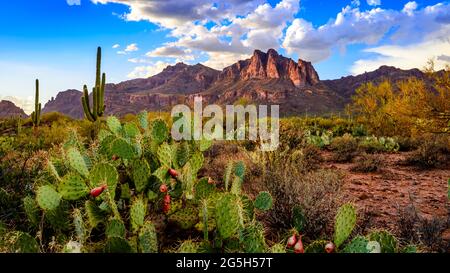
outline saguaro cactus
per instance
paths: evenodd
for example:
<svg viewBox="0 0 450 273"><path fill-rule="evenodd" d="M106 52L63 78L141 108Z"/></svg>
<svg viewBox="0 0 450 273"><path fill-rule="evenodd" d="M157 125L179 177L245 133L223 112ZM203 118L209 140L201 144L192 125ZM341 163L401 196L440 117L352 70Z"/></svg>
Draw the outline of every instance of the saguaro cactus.
<svg viewBox="0 0 450 273"><path fill-rule="evenodd" d="M35 127L39 126L40 122L41 108L41 103L39 103L39 81L40 80L36 79L36 83L35 100L35 110L31 115L33 124Z"/></svg>
<svg viewBox="0 0 450 273"><path fill-rule="evenodd" d="M105 73L101 74L101 47L98 47L97 52L96 77L95 87L93 88L92 95L92 110L90 105L88 89L86 85L83 86L84 95L81 99L85 115L88 120L92 122L96 121L99 117L103 116L105 108L104 103L104 93L105 87L106 77Z"/></svg>

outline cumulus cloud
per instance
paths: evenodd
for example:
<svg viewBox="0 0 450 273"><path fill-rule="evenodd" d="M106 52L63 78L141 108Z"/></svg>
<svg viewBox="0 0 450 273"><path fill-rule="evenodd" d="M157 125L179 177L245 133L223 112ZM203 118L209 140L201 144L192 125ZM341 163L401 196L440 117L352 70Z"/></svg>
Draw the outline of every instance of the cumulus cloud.
<svg viewBox="0 0 450 273"><path fill-rule="evenodd" d="M375 8L365 11L361 11L359 7L351 6L347 6L338 14L334 20L326 24L316 28L309 22L302 19L295 19L293 23L287 28L283 45L289 53L297 53L304 58L316 62L324 60L329 57L336 48L344 51L348 45L355 44L362 44L374 47L383 40L387 40L392 45L405 45L416 44L431 40L437 43L441 40L449 36L449 24L442 23L450 11L450 4L438 4L433 6L429 6L419 10L416 2L408 2L402 10L387 10L379 8Z"/></svg>
<svg viewBox="0 0 450 273"><path fill-rule="evenodd" d="M428 60L432 59L435 60L435 68L439 70L445 68L446 65L450 64L450 40L443 40L439 41L431 41L405 46L384 46L366 49L365 51L369 53L373 53L377 55L377 57L368 59L357 60L351 69L352 74L360 74L368 71L372 71L377 69L383 65L396 66L394 67L405 69L418 68L422 68L426 66Z"/></svg>
<svg viewBox="0 0 450 273"><path fill-rule="evenodd" d="M381 5L381 0L367 0L367 4L371 6L376 6Z"/></svg>
<svg viewBox="0 0 450 273"><path fill-rule="evenodd" d="M120 44L115 44L111 47L114 49L116 49L120 47Z"/></svg>
<svg viewBox="0 0 450 273"><path fill-rule="evenodd" d="M224 65L233 63L243 56L247 57L256 49L266 50L270 48L279 48L283 35L283 31L294 18L295 14L299 11L299 0L282 0L277 4L273 6L263 0L191 0L181 1L177 0L155 1L109 0L91 0L95 3L105 4L111 2L129 5L130 11L123 17L127 20L146 20L170 30L170 35L177 40L164 45L146 54L149 58L162 57L175 58L179 60L191 60L202 55L208 58L207 64L214 65L214 68L222 69ZM212 58L228 58L219 60Z"/></svg>
<svg viewBox="0 0 450 273"><path fill-rule="evenodd" d="M155 75L159 73L165 68L169 65L173 65L175 63L169 63L161 61L157 61L157 62L147 65L135 67L133 71L128 74L127 77L132 79L137 78L147 78Z"/></svg>
<svg viewBox="0 0 450 273"><path fill-rule="evenodd" d="M81 0L66 0L66 3L71 6L76 5L81 5Z"/></svg>
<svg viewBox="0 0 450 273"><path fill-rule="evenodd" d="M127 47L125 48L125 52L131 52L138 51L139 49L136 43L134 43L127 45Z"/></svg>

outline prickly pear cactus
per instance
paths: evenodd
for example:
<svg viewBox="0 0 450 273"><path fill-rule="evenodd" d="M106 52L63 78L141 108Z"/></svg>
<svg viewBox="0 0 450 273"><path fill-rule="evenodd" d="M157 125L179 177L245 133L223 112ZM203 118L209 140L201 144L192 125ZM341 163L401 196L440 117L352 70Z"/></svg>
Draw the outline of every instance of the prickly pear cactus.
<svg viewBox="0 0 450 273"><path fill-rule="evenodd" d="M144 224L144 220L146 212L146 205L143 199L139 197L138 197L134 199L130 209L130 221L132 232L137 232L142 225Z"/></svg>
<svg viewBox="0 0 450 273"><path fill-rule="evenodd" d="M366 238L361 236L357 236L348 244L345 247L342 252L347 253L368 253L369 251L369 249L367 247L367 246L369 242Z"/></svg>
<svg viewBox="0 0 450 273"><path fill-rule="evenodd" d="M286 253L286 249L284 245L279 243L275 244L270 248L270 253L275 253L273 254L280 253Z"/></svg>
<svg viewBox="0 0 450 273"><path fill-rule="evenodd" d="M381 253L396 253L397 251L398 246L397 241L394 236L387 231L383 230L378 230L380 231L373 231L367 236L370 241L375 241L379 243L381 247Z"/></svg>
<svg viewBox="0 0 450 273"><path fill-rule="evenodd" d="M44 185L39 187L36 192L36 200L38 204L44 211L48 211L56 209L59 205L61 200L61 195L55 190L53 186L48 185Z"/></svg>
<svg viewBox="0 0 450 273"><path fill-rule="evenodd" d="M125 140L121 138L116 138L111 144L111 152L113 155L117 155L119 158L129 160L135 157L137 153L136 152L134 146L129 143Z"/></svg>
<svg viewBox="0 0 450 273"><path fill-rule="evenodd" d="M112 132L117 136L121 136L122 132L122 126L118 118L117 118L113 116L111 116L106 119L107 125L111 132Z"/></svg>
<svg viewBox="0 0 450 273"><path fill-rule="evenodd" d="M151 170L149 165L146 159L142 158L144 159L136 159L131 162L131 168L132 176L135 186L136 190L138 193L142 192L146 188L151 174Z"/></svg>
<svg viewBox="0 0 450 273"><path fill-rule="evenodd" d="M64 176L59 184L58 189L58 191L64 200L77 200L89 194L89 189L84 181L84 179L79 175L74 173L70 173L65 176Z"/></svg>
<svg viewBox="0 0 450 273"><path fill-rule="evenodd" d="M182 242L179 247L177 251L179 253L198 253L199 248L199 244L196 242L191 241L193 240L187 240L183 242Z"/></svg>
<svg viewBox="0 0 450 273"><path fill-rule="evenodd" d="M70 148L67 152L67 155L68 161L71 167L80 174L85 177L89 176L89 172L85 161L83 156L81 154L78 149L74 148Z"/></svg>
<svg viewBox="0 0 450 273"><path fill-rule="evenodd" d="M216 222L219 234L224 239L230 238L236 234L243 224L243 212L242 205L240 202L239 197L233 194L225 194L216 202L216 209L215 214Z"/></svg>
<svg viewBox="0 0 450 273"><path fill-rule="evenodd" d="M39 246L35 238L30 235L27 233L19 231L13 231L6 234L4 240L3 244L7 247L6 252L15 253L35 253L39 252Z"/></svg>
<svg viewBox="0 0 450 273"><path fill-rule="evenodd" d="M175 212L169 216L169 221L176 223L177 225L183 229L189 229L196 225L199 221L198 214L198 210L192 207L187 207L189 208L182 209Z"/></svg>
<svg viewBox="0 0 450 273"><path fill-rule="evenodd" d="M124 132L126 136L133 139L137 137L140 133L139 129L136 124L132 123L126 123L123 127Z"/></svg>
<svg viewBox="0 0 450 273"><path fill-rule="evenodd" d="M271 195L270 193L265 191L266 192L260 192L256 199L254 203L255 208L260 209L258 210L266 211L271 209L273 204L273 200Z"/></svg>
<svg viewBox="0 0 450 273"><path fill-rule="evenodd" d="M356 211L352 204L345 204L339 208L338 212L336 216L335 226L334 241L337 248L349 237L355 226L356 222Z"/></svg>
<svg viewBox="0 0 450 273"><path fill-rule="evenodd" d="M28 220L33 226L37 226L39 224L40 218L40 214L39 210L38 205L35 199L30 196L28 196L23 199L23 206Z"/></svg>
<svg viewBox="0 0 450 273"><path fill-rule="evenodd" d="M117 185L119 177L118 173L115 167L108 163L97 163L92 169L89 176L91 187L97 187L107 185L107 188L113 199L114 199Z"/></svg>
<svg viewBox="0 0 450 273"><path fill-rule="evenodd" d="M108 238L113 237L118 237L125 238L126 230L124 223L119 219L112 218L108 223L107 225L105 234Z"/></svg>
<svg viewBox="0 0 450 273"><path fill-rule="evenodd" d="M142 253L156 253L158 252L158 248L157 235L155 228L152 222L148 221L146 222L145 222L139 233L139 248Z"/></svg>
<svg viewBox="0 0 450 273"><path fill-rule="evenodd" d="M244 235L243 241L243 245L245 253L262 253L266 252L267 248L266 242L265 241L264 230L262 225L258 223L252 223L244 229L243 233Z"/></svg>
<svg viewBox="0 0 450 273"><path fill-rule="evenodd" d="M159 147L157 153L158 158L162 166L166 168L166 170L172 167L172 161L174 153L171 146L169 144L165 143L164 143L160 146Z"/></svg>
<svg viewBox="0 0 450 273"><path fill-rule="evenodd" d="M152 124L152 128L151 133L152 139L155 143L160 144L164 142L167 138L169 133L169 131L165 122L161 120L154 120Z"/></svg>
<svg viewBox="0 0 450 273"><path fill-rule="evenodd" d="M104 250L105 253L131 253L135 252L135 251L129 241L121 237L112 237L108 238L105 245Z"/></svg>
<svg viewBox="0 0 450 273"><path fill-rule="evenodd" d="M105 220L105 213L92 201L89 200L85 202L86 217L87 215L88 222L90 229L97 227L101 222L102 224Z"/></svg>

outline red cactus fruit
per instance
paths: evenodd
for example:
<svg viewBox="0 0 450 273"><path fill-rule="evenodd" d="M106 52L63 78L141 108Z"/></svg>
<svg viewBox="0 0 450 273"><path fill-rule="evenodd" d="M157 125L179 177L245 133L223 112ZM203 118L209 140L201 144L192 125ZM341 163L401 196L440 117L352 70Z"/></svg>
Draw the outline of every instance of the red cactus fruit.
<svg viewBox="0 0 450 273"><path fill-rule="evenodd" d="M171 202L171 198L169 194L165 195L163 200L164 204L170 204Z"/></svg>
<svg viewBox="0 0 450 273"><path fill-rule="evenodd" d="M164 213L168 213L170 210L170 203L165 203L163 206L163 211Z"/></svg>
<svg viewBox="0 0 450 273"><path fill-rule="evenodd" d="M90 191L90 195L95 198L96 197L98 197L101 193L102 195L103 191L107 188L107 185L104 185L94 188Z"/></svg>
<svg viewBox="0 0 450 273"><path fill-rule="evenodd" d="M178 172L177 171L173 169L169 169L168 171L169 175L173 178L176 178L178 176Z"/></svg>
<svg viewBox="0 0 450 273"><path fill-rule="evenodd" d="M290 237L289 236L287 243L287 247L289 247L289 248L294 246L296 244L297 240L295 233Z"/></svg>
<svg viewBox="0 0 450 273"><path fill-rule="evenodd" d="M301 235L300 235L298 240L294 247L294 252L297 253L304 253L304 249L303 244L301 239Z"/></svg>
<svg viewBox="0 0 450 273"><path fill-rule="evenodd" d="M335 248L335 245L331 242L330 242L326 244L325 249L326 253L330 253L334 252Z"/></svg>
<svg viewBox="0 0 450 273"><path fill-rule="evenodd" d="M161 193L166 193L168 190L168 188L166 184L161 184L160 188L159 189Z"/></svg>
<svg viewBox="0 0 450 273"><path fill-rule="evenodd" d="M112 155L112 160L115 161L119 159L120 158L116 155Z"/></svg>

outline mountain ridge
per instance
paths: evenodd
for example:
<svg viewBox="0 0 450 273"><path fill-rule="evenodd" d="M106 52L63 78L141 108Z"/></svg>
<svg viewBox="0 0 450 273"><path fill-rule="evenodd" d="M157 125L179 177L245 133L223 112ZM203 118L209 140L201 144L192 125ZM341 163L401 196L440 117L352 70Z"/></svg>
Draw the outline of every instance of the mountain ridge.
<svg viewBox="0 0 450 273"><path fill-rule="evenodd" d="M292 115L306 113L321 113L339 111L349 102L356 89L362 84L368 82L379 82L385 79L394 81L406 79L410 77L425 78L425 74L418 69L404 70L389 66L382 66L376 70L358 75L352 75L333 80L321 80L313 65L309 62L299 59L297 62L290 58L284 57L273 49L269 49L266 53L256 49L252 56L245 60L241 60L219 71L201 64L190 65L182 63L168 66L162 71L154 76L129 80L118 83L107 83L105 90L105 97L106 115L113 114L121 116L130 113L137 113L143 110L155 111L162 110L170 111L171 106L178 104L186 104L191 105L195 96L202 96L205 104L232 104L243 100L249 103L270 105L279 103L281 115ZM80 120L84 115L80 100L83 93L75 88L60 92L44 105L43 113L56 111Z"/></svg>

